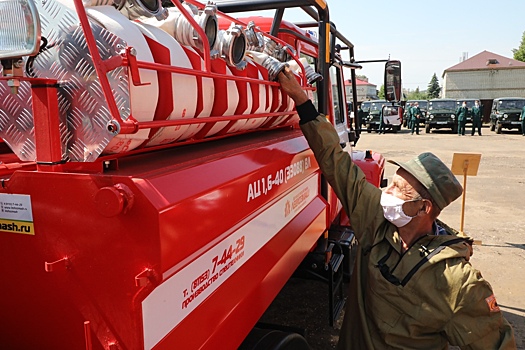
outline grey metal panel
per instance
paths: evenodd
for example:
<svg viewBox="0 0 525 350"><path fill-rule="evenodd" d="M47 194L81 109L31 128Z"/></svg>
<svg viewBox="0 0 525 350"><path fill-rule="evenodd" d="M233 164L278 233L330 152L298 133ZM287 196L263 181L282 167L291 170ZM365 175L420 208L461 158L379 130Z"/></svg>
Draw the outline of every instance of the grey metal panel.
<svg viewBox="0 0 525 350"><path fill-rule="evenodd" d="M112 118L101 87L99 78L96 73L77 14L57 1L49 0L37 3L42 25L42 36L48 40L48 49L36 57L33 70L35 77L57 79L59 83L58 98L62 152L62 159L83 162L96 160L114 136L106 128ZM0 102L2 106L0 116L0 135L18 156L23 160L36 160L31 95L28 83L22 81L19 95L12 95L5 82L0 82ZM119 67L107 74L113 95L122 119L126 120L131 114L128 81L128 72L126 67ZM91 26L97 45L98 50L103 60L119 55L126 45L124 41L91 20Z"/></svg>
<svg viewBox="0 0 525 350"><path fill-rule="evenodd" d="M17 95L13 95L6 82L0 82L0 135L18 157L22 160L35 160L36 156L36 152L34 138L34 133L31 107L31 91L29 83L25 82L21 82Z"/></svg>

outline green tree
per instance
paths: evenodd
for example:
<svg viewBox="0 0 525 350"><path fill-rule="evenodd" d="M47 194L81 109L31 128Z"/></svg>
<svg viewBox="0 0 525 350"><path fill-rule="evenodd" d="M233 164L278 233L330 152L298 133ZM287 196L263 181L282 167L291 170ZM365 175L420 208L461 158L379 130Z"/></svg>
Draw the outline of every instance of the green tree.
<svg viewBox="0 0 525 350"><path fill-rule="evenodd" d="M406 95L406 99L409 100L423 100L427 99L427 95L426 92L420 92L419 87L417 87L415 91L408 91Z"/></svg>
<svg viewBox="0 0 525 350"><path fill-rule="evenodd" d="M429 83L427 90L428 99L437 98L439 98L441 90L436 73L434 73Z"/></svg>
<svg viewBox="0 0 525 350"><path fill-rule="evenodd" d="M518 49L512 49L513 54L513 58L520 61L525 62L525 31L522 36L521 44L520 45Z"/></svg>
<svg viewBox="0 0 525 350"><path fill-rule="evenodd" d="M380 89L378 93L379 100L380 99L385 99L385 89L384 85L381 85Z"/></svg>
<svg viewBox="0 0 525 350"><path fill-rule="evenodd" d="M366 81L368 80L367 76L363 75L356 75L356 78L362 80Z"/></svg>

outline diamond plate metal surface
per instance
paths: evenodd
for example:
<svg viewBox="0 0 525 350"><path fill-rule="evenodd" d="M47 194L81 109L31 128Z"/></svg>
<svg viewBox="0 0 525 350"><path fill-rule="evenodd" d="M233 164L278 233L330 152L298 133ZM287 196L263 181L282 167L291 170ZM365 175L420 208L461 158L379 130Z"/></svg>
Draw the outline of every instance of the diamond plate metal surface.
<svg viewBox="0 0 525 350"><path fill-rule="evenodd" d="M59 81L58 100L63 160L87 162L96 160L114 136L107 129L107 125L112 118L101 88L100 80L96 73L77 14L72 10L57 1L51 0L37 1L37 7L41 17L42 34L48 41L48 49L36 57L33 68L36 77L57 79ZM22 82L17 96L12 94L5 81L0 83L0 136L22 160L31 161L36 160L36 154L30 85L26 82ZM107 74L113 95L122 119L126 120L130 115L130 104L127 67L119 67ZM97 23L90 21L91 26L97 45L98 50L103 60L119 55L122 49L126 47L126 42L105 29Z"/></svg>
<svg viewBox="0 0 525 350"><path fill-rule="evenodd" d="M30 84L26 82L21 82L17 95L12 94L6 82L2 81L0 84L0 135L13 151L21 160L30 161L36 159L36 151L34 139L34 132L31 105L31 93Z"/></svg>

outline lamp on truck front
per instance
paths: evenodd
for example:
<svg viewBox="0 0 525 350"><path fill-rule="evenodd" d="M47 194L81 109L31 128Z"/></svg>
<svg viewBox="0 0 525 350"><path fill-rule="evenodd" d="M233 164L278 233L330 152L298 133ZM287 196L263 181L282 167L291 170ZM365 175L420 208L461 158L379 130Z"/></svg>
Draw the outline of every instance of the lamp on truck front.
<svg viewBox="0 0 525 350"><path fill-rule="evenodd" d="M0 58L2 60L34 55L38 52L40 40L40 19L35 5L32 0L0 0Z"/></svg>

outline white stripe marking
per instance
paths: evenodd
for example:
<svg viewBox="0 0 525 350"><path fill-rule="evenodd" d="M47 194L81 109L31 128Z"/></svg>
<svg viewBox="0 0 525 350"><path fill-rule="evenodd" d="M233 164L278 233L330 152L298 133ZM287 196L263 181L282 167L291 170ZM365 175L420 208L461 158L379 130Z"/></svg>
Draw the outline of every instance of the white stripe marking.
<svg viewBox="0 0 525 350"><path fill-rule="evenodd" d="M270 207L172 276L148 295L142 303L144 338L144 349L151 349L157 344L174 328L182 321L250 258L254 255L318 195L318 175L316 174L282 198ZM228 252L231 246L231 253L223 259L224 251Z"/></svg>

